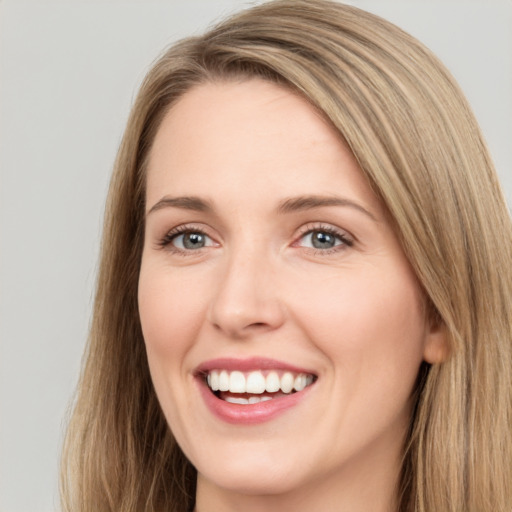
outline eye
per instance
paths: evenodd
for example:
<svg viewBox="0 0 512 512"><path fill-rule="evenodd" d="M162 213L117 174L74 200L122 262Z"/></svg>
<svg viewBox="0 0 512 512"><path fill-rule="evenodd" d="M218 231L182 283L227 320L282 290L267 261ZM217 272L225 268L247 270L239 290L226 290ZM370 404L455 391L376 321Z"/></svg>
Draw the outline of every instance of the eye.
<svg viewBox="0 0 512 512"><path fill-rule="evenodd" d="M160 246L178 252L186 252L198 250L208 247L214 246L217 244L204 231L197 229L184 226L175 229L166 234L159 243Z"/></svg>
<svg viewBox="0 0 512 512"><path fill-rule="evenodd" d="M353 241L349 238L347 234L340 232L333 228L329 227L317 227L315 228L309 228L299 239L296 245L321 251L338 250L348 246L349 247L353 245Z"/></svg>
<svg viewBox="0 0 512 512"><path fill-rule="evenodd" d="M191 250L195 250L200 249L209 245L212 245L211 240L208 236L203 233L199 232L187 232L174 237L171 242L174 246L180 249Z"/></svg>

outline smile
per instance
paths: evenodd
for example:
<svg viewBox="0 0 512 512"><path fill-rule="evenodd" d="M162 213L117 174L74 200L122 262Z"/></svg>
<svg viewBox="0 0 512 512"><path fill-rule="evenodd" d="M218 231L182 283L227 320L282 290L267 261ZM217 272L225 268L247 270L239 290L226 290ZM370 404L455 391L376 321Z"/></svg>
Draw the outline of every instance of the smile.
<svg viewBox="0 0 512 512"><path fill-rule="evenodd" d="M304 390L314 382L314 375L303 373L261 370L247 372L223 370L212 370L206 374L206 382L209 388L215 393L217 397L227 402L245 405L254 404L270 400Z"/></svg>
<svg viewBox="0 0 512 512"><path fill-rule="evenodd" d="M200 365L194 372L200 393L207 408L217 418L225 422L235 424L255 424L269 421L296 407L309 396L318 379L316 374L305 368L296 367L285 362L267 358L256 357L247 359L222 358L208 361Z"/></svg>

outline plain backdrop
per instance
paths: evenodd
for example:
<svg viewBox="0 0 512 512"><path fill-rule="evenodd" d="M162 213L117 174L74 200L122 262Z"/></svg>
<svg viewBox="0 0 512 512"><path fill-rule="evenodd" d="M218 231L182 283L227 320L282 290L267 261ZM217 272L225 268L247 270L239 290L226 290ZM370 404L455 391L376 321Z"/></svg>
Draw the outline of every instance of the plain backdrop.
<svg viewBox="0 0 512 512"><path fill-rule="evenodd" d="M0 1L0 402L0 512L48 512L58 509L57 486L58 460L67 407L76 384L91 311L103 207L110 171L137 86L157 54L175 39L198 32L227 14L255 2L228 0L109 1L69 0L58 2L43 1L5 0ZM348 2L384 16L415 35L439 55L462 85L482 126L510 202L512 193L512 2L495 0L407 0L355 0Z"/></svg>

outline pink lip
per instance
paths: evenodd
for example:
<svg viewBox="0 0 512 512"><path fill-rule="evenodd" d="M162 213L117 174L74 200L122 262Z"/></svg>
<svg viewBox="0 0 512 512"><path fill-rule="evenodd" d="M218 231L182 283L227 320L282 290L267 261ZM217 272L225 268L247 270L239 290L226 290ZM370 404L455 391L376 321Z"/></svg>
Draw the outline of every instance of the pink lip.
<svg viewBox="0 0 512 512"><path fill-rule="evenodd" d="M299 404L309 393L314 384L301 391L260 403L243 405L230 403L220 399L211 391L205 382L203 375L210 370L220 369L244 371L272 369L312 374L314 373L305 369L296 367L276 360L265 358L235 359L229 358L222 358L204 362L196 370L196 380L202 397L210 412L222 421L233 424L246 425L261 423L272 420L279 415Z"/></svg>
<svg viewBox="0 0 512 512"><path fill-rule="evenodd" d="M278 360L259 357L254 357L252 358L243 359L227 358L221 358L210 360L200 364L196 370L196 375L217 369L224 369L230 371L238 370L239 371L246 372L256 370L280 370L298 373L314 374L314 372L304 368L300 368Z"/></svg>

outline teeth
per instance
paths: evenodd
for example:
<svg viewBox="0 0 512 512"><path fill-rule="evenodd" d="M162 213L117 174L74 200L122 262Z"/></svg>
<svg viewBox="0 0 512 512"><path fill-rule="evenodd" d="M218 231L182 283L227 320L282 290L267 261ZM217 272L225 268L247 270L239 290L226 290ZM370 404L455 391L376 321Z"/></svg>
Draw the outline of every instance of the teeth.
<svg viewBox="0 0 512 512"><path fill-rule="evenodd" d="M282 392L286 393L290 393L292 391L294 384L294 379L295 381L293 374L292 374L288 372L282 376L281 381L281 388Z"/></svg>
<svg viewBox="0 0 512 512"><path fill-rule="evenodd" d="M213 391L215 391L219 390L219 375L217 371L212 371L208 376L208 384Z"/></svg>
<svg viewBox="0 0 512 512"><path fill-rule="evenodd" d="M226 397L225 401L229 402L230 403L246 405L250 403L248 399L239 397Z"/></svg>
<svg viewBox="0 0 512 512"><path fill-rule="evenodd" d="M230 373L229 382L229 391L233 393L246 393L246 381L245 377L243 373L238 371L234 371Z"/></svg>
<svg viewBox="0 0 512 512"><path fill-rule="evenodd" d="M260 403L260 402L269 401L273 399L272 397L268 396L264 396L260 397L256 396L252 396L248 398L227 396L225 399L226 402L244 405Z"/></svg>
<svg viewBox="0 0 512 512"><path fill-rule="evenodd" d="M280 390L280 380L279 376L276 372L272 371L267 375L266 382L266 391L269 392L276 392Z"/></svg>
<svg viewBox="0 0 512 512"><path fill-rule="evenodd" d="M300 374L295 378L293 388L297 391L299 391L303 390L306 386L307 380L307 376L303 374Z"/></svg>
<svg viewBox="0 0 512 512"><path fill-rule="evenodd" d="M246 383L246 392L248 393L259 394L263 393L266 389L266 380L262 373L257 371L253 371L248 375Z"/></svg>
<svg viewBox="0 0 512 512"><path fill-rule="evenodd" d="M227 371L224 370L220 372L219 377L219 391L229 391L230 379L229 375Z"/></svg>
<svg viewBox="0 0 512 512"><path fill-rule="evenodd" d="M259 397L255 396L251 396L253 397L249 397L248 402L250 404L252 404L267 401L272 400L272 397L266 396Z"/></svg>
<svg viewBox="0 0 512 512"><path fill-rule="evenodd" d="M285 372L280 377L277 371L270 371L266 376L260 371L253 371L247 374L239 371L213 370L208 373L207 380L208 386L214 391L219 391L237 393L262 394L266 392L271 393L281 392L288 394L294 391L301 391L306 387L312 384L314 377L303 373L297 374L290 372ZM247 400L244 398L235 397L229 400L233 403L258 403L254 401L250 402L233 402L233 400ZM260 401L264 399L271 399L271 397L250 397L249 400L256 399Z"/></svg>

